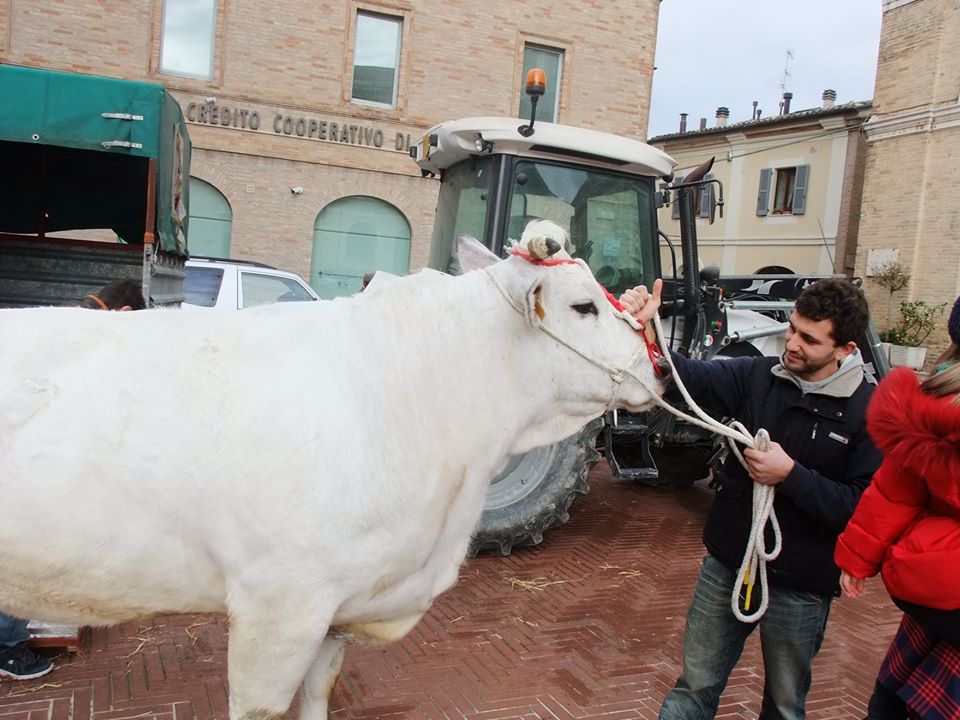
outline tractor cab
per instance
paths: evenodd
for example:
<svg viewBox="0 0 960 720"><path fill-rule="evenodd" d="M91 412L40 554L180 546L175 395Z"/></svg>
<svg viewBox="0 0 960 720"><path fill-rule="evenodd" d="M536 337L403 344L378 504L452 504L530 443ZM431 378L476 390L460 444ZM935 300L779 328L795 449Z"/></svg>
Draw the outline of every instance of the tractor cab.
<svg viewBox="0 0 960 720"><path fill-rule="evenodd" d="M434 269L457 274L456 238L464 233L483 241L493 252L505 257L512 240L518 240L528 222L544 217L567 229L570 245L568 253L587 262L599 282L616 294L639 283L649 283L660 274L656 214L656 182L671 177L674 161L664 153L644 143L595 131L550 123L524 125L517 119L502 117L478 117L445 122L430 129L410 150L424 175L438 175L441 180L429 265Z"/></svg>

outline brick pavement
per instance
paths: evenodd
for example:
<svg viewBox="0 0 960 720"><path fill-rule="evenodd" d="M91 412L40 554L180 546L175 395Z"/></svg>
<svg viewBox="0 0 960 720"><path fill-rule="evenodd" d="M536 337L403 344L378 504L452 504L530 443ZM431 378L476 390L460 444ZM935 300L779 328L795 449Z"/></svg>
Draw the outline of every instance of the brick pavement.
<svg viewBox="0 0 960 720"><path fill-rule="evenodd" d="M331 705L332 717L340 720L375 719L565 720L569 718L655 718L659 702L676 677L684 615L701 555L700 528L710 501L710 491L698 486L674 492L613 483L603 462L591 475L591 492L573 508L571 523L549 534L540 547L518 550L510 558L480 557L464 565L458 585L440 599L407 639L386 648L350 648ZM226 720L226 620L216 616L175 616L92 631L79 655L58 658L58 668L49 676L27 683L0 682L0 720ZM877 581L869 584L864 600L835 602L823 650L817 660L808 707L809 720L863 717L863 706L878 665L900 617ZM758 638L753 636L722 700L719 718L756 718L763 683Z"/></svg>

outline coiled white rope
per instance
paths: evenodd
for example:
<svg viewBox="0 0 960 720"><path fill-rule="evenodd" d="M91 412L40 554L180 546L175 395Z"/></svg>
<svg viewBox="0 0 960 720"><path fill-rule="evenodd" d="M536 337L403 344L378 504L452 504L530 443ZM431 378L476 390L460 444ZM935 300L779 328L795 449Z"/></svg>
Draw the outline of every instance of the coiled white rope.
<svg viewBox="0 0 960 720"><path fill-rule="evenodd" d="M769 596L766 563L777 558L782 550L782 535L773 506L775 487L754 481L751 528L743 560L737 574L731 598L731 609L739 621L750 623L759 620L767 609ZM677 373L671 356L663 341L664 336L658 313L653 319L660 347L671 368L673 379L686 403L702 422L682 412L652 393L657 403L673 414L693 424L725 436L732 452L743 467L747 469L747 464L736 443L765 452L771 447L769 433L762 427L753 438L744 425L735 419L725 426L704 412L692 399ZM754 612L750 613L753 589L759 579L761 593L760 604ZM773 548L766 550L764 543L764 530L768 522L772 527L774 538ZM746 589L744 600L744 611L740 606L740 594L745 585Z"/></svg>

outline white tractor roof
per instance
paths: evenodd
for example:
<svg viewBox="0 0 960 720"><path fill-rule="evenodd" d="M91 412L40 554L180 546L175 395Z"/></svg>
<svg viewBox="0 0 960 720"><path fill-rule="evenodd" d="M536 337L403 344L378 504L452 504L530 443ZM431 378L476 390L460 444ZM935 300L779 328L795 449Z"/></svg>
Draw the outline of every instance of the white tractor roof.
<svg viewBox="0 0 960 720"><path fill-rule="evenodd" d="M415 146L411 146L411 154L422 170L435 173L479 153L476 145L478 137L492 144L492 153L571 160L587 165L646 176L669 177L677 163L665 153L643 142L593 130L543 122L535 122L533 135L524 138L518 131L519 126L526 124L523 119L502 117L475 117L444 122L428 130Z"/></svg>

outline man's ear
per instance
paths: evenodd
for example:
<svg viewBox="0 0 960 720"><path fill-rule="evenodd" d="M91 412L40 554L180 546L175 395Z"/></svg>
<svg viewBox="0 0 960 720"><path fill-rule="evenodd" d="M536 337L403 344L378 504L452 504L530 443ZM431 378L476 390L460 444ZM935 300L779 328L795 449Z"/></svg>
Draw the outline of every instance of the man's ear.
<svg viewBox="0 0 960 720"><path fill-rule="evenodd" d="M846 344L841 346L837 346L835 353L835 357L838 362L841 362L857 350L857 345L855 341L851 341Z"/></svg>

